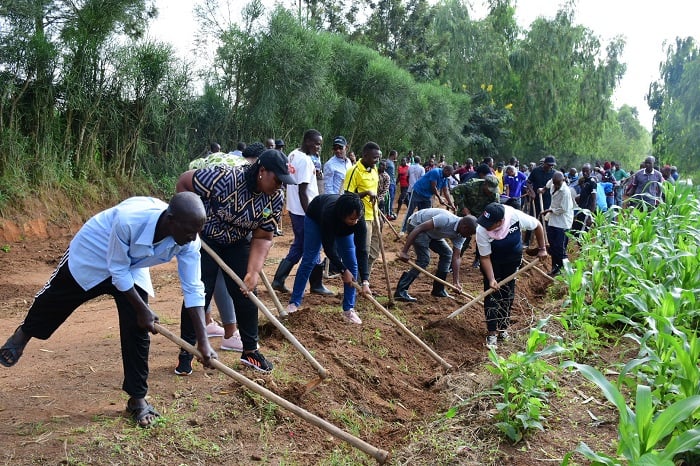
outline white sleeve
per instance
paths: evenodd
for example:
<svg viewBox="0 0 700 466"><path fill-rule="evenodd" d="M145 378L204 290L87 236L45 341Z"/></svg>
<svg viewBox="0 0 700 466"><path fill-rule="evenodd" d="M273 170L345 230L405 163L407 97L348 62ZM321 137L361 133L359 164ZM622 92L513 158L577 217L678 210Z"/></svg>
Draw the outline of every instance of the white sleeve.
<svg viewBox="0 0 700 466"><path fill-rule="evenodd" d="M492 251L491 250L491 238L487 234L487 230L479 225L476 230L476 241L479 253L482 256L490 256Z"/></svg>

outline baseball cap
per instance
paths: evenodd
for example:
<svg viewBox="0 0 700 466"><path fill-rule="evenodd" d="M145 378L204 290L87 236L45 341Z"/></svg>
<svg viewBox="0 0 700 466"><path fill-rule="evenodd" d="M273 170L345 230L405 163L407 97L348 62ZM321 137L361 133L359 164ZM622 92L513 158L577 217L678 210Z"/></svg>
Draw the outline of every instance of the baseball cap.
<svg viewBox="0 0 700 466"><path fill-rule="evenodd" d="M279 151L274 149L268 149L261 153L257 161L265 168L273 172L281 182L290 185L295 185L297 184L293 177L289 173L287 157Z"/></svg>
<svg viewBox="0 0 700 466"><path fill-rule="evenodd" d="M499 221L503 219L505 214L505 207L501 204L493 202L487 205L481 216L477 219L477 223L483 227L488 230L495 224Z"/></svg>
<svg viewBox="0 0 700 466"><path fill-rule="evenodd" d="M347 146L347 142L345 138L342 136L336 136L333 141L333 146L338 145L340 146L345 147Z"/></svg>
<svg viewBox="0 0 700 466"><path fill-rule="evenodd" d="M543 160L543 162L544 164L556 166L556 162L555 157L551 156L546 156Z"/></svg>
<svg viewBox="0 0 700 466"><path fill-rule="evenodd" d="M275 146L278 147L284 147L285 145L285 144L284 140L280 139L276 139L275 142Z"/></svg>
<svg viewBox="0 0 700 466"><path fill-rule="evenodd" d="M484 181L489 191L495 194L499 193L498 192L499 184L498 178L494 175L488 174L484 179Z"/></svg>

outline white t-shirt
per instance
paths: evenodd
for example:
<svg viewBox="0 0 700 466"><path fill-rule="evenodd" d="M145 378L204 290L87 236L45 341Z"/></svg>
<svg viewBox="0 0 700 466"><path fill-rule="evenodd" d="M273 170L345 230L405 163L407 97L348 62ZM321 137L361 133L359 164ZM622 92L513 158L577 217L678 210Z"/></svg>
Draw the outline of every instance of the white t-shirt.
<svg viewBox="0 0 700 466"><path fill-rule="evenodd" d="M298 184L307 183L306 190L309 203L319 194L315 171L315 167L310 156L309 156L297 148L288 155L289 161L294 170L293 177ZM305 215L299 197L299 185L287 185L287 210L291 213L297 215Z"/></svg>
<svg viewBox="0 0 700 466"><path fill-rule="evenodd" d="M506 205L503 207L508 211L510 211L511 216L509 224L509 228L519 222L521 230L535 230L538 225L537 219L521 211ZM487 230L479 224L476 229L476 240L478 249L481 256L487 256L491 255L491 243L494 239L489 236Z"/></svg>

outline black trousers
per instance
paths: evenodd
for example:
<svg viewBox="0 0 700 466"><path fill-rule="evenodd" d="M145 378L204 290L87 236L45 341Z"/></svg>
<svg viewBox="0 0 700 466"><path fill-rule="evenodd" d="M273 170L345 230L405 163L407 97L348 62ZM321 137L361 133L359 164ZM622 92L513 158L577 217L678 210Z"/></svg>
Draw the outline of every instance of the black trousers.
<svg viewBox="0 0 700 466"><path fill-rule="evenodd" d="M510 323L510 314L515 292L515 279L501 286L499 290L495 291L485 298L484 305L484 309L487 328L488 332L501 331L506 330ZM505 262L494 262L492 259L492 264L495 280L499 282L510 275L517 271L520 266L522 259L522 255L515 259ZM490 285L488 279L483 275L484 291L490 290Z"/></svg>
<svg viewBox="0 0 700 466"><path fill-rule="evenodd" d="M224 273L224 278L228 292L233 300L237 322L243 344L244 350L256 350L258 341L258 310L256 305L248 298L244 296L239 287L228 274ZM250 243L248 239L242 239L234 243L224 245L206 240L206 244L232 269L239 278L243 280L247 272L248 261L250 252ZM206 251L201 250L201 274L205 289L205 309L211 301L218 271L220 267ZM193 346L196 342L196 336L190 314L186 311L183 303L181 314L181 337Z"/></svg>
<svg viewBox="0 0 700 466"><path fill-rule="evenodd" d="M57 268L45 286L36 296L21 327L26 335L43 340L48 339L72 313L76 309L82 304L101 295L111 295L116 303L119 317L120 337L124 377L122 389L133 398L144 398L148 391L147 379L149 374L148 361L150 345L150 337L147 330L139 328L137 324L136 312L123 293L116 289L109 278L92 288L86 291L75 281L68 267L68 251L66 251ZM136 286L137 291L146 304L148 301L148 294Z"/></svg>
<svg viewBox="0 0 700 466"><path fill-rule="evenodd" d="M547 227L547 235L550 245L550 253L553 266L563 267L563 259L567 258L567 253L566 251L568 242L568 238L566 234L567 230L549 225Z"/></svg>

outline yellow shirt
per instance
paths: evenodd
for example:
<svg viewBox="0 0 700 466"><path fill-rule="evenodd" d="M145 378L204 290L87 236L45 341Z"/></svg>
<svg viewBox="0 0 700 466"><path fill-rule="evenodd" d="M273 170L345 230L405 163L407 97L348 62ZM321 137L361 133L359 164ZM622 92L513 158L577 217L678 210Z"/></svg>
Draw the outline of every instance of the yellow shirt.
<svg viewBox="0 0 700 466"><path fill-rule="evenodd" d="M357 193L367 191L372 191L376 194L378 190L379 178L378 173L375 167L366 168L360 160L351 168L347 170L343 185L344 191L347 192ZM365 209L365 220L374 221L374 209L369 196L364 196L362 199Z"/></svg>
<svg viewBox="0 0 700 466"><path fill-rule="evenodd" d="M504 193L504 183L503 181L504 171L502 171L494 170L494 177L495 175L499 182L499 193Z"/></svg>

